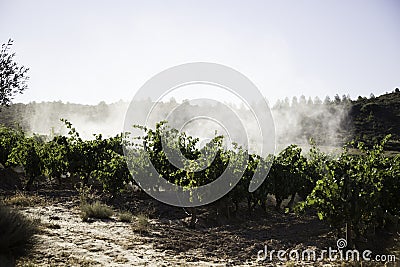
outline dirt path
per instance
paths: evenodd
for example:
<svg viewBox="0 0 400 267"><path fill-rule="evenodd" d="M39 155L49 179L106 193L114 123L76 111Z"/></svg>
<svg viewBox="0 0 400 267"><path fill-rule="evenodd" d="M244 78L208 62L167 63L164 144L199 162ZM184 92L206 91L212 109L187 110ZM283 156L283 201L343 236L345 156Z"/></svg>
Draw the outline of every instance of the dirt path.
<svg viewBox="0 0 400 267"><path fill-rule="evenodd" d="M115 216L108 220L93 220L89 222L82 221L76 200L57 201L38 206L21 208L26 215L40 219L43 229L38 236L38 245L28 259L22 259L17 266L306 266L352 266L338 263L326 262L257 262L257 252L266 245L271 248L286 249L284 250L312 248L316 250L336 245L335 239L327 226L313 217L302 217L272 213L264 219L258 219L254 221L248 218L238 218L235 223L212 226L200 220L196 230L188 229L185 225L185 221L189 218L170 218L150 219L150 230L146 233L135 232L132 228L132 223L120 222Z"/></svg>
<svg viewBox="0 0 400 267"><path fill-rule="evenodd" d="M120 222L114 217L110 220L94 220L90 222L82 222L79 210L73 202L43 206L24 208L23 212L30 217L39 218L43 225L43 231L38 235L39 243L29 260L25 260L18 266L240 266L257 266L256 256L253 252L257 250L258 243L253 244L244 249L247 244L242 244L243 233L231 234L228 229L224 230L198 230L192 231L178 223L174 224L170 221L165 224L157 220L150 220L152 230L147 234L140 234L133 231L130 223ZM238 261L237 257L245 257L250 254L249 260L245 262ZM254 234L253 238L262 238Z"/></svg>
<svg viewBox="0 0 400 267"><path fill-rule="evenodd" d="M33 207L24 209L24 213L34 218L40 218L45 228L39 236L39 244L30 259L20 266L31 264L35 266L154 266L174 266L179 265L192 266L223 266L226 264L218 264L207 259L207 262L199 260L193 263L187 260L187 255L171 253L171 251L155 249L151 242L151 238L135 233L130 226L130 223L120 222L114 217L110 220L95 220L89 223L82 221L79 215L79 211L72 203L57 204L44 207ZM156 224L151 219L150 224Z"/></svg>

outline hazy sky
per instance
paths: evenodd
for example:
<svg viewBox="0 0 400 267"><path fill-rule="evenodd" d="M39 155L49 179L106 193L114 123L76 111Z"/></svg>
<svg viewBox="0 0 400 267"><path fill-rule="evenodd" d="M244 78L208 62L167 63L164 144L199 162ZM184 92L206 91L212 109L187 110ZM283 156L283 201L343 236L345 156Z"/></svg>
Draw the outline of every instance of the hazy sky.
<svg viewBox="0 0 400 267"><path fill-rule="evenodd" d="M104 99L108 103L122 99L129 101L144 82L162 70L183 63L201 61L220 63L234 68L250 78L272 103L280 98L304 95L313 97L340 94L350 94L353 99L359 95L380 94L400 86L400 1L390 0L332 1L123 1L33 1L0 0L0 42L5 43L9 37L15 40L14 50L19 63L30 67L30 89L16 98L14 102L47 101L58 100L81 103L96 104Z"/></svg>

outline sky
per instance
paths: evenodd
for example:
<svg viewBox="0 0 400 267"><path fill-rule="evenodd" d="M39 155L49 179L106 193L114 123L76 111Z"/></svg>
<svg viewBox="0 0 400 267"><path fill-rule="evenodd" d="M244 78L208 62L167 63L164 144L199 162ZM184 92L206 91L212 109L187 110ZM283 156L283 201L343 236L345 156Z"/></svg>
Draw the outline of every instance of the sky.
<svg viewBox="0 0 400 267"><path fill-rule="evenodd" d="M183 1L102 1L0 0L0 42L5 43L11 37L15 42L12 49L16 54L17 62L30 68L29 90L15 98L14 102L49 101L58 101L88 104L96 104L100 102L130 101L141 86L154 75L170 67L189 62L210 62L222 64L235 69L251 79L270 103L292 96L321 97L348 94L354 99L358 96L378 95L391 91L400 86L400 1L391 0L259 1L195 1L191 0ZM174 95L186 99L192 95L189 87L188 91ZM209 89L209 94L218 94Z"/></svg>

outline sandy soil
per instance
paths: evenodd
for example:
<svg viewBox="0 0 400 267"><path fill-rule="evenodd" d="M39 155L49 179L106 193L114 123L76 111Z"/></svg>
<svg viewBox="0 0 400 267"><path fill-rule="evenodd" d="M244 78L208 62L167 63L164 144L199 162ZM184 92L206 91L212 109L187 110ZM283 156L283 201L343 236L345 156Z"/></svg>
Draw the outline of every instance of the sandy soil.
<svg viewBox="0 0 400 267"><path fill-rule="evenodd" d="M223 218L214 221L209 219L215 217L205 213L200 216L196 230L190 229L186 226L189 218L183 210L166 206L147 206L135 199L136 206L144 207L152 214L148 233L138 233L133 230L132 223L120 222L115 215L109 220L92 220L84 223L80 217L79 202L76 196L72 198L48 201L44 204L20 208L26 215L40 219L43 226L41 233L37 236L38 242L34 252L28 257L19 261L18 266L303 266L307 265L318 266L341 266L341 263L323 262L281 262L257 261L257 252L266 245L272 249L299 249L312 248L316 250L336 245L336 239L330 228L313 216L300 217L292 214L282 214L271 210L261 218L252 218L244 213L229 219Z"/></svg>
<svg viewBox="0 0 400 267"><path fill-rule="evenodd" d="M72 203L65 203L63 204L57 204L45 207L33 207L24 209L24 213L34 218L40 218L46 228L38 235L39 243L29 261L26 261L37 266L141 266L174 266L178 265L195 266L199 264L203 266L220 266L218 258L213 262L211 258L198 258L191 265L189 254L196 254L195 251L188 253L173 253L173 251L156 249L152 242L152 238L135 232L131 228L129 223L123 222L119 222L116 217L112 217L111 220L94 220L91 222L83 222L79 216L80 212ZM151 228L155 227L155 220L150 220ZM152 232L157 235L157 230Z"/></svg>

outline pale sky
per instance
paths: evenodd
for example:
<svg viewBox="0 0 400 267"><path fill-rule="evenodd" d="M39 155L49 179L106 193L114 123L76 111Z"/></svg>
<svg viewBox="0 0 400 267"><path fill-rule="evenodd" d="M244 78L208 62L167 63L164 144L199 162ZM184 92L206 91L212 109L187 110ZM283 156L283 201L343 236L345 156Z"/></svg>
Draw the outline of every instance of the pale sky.
<svg viewBox="0 0 400 267"><path fill-rule="evenodd" d="M328 1L185 1L40 1L0 0L0 42L5 43L10 37L16 41L13 49L17 54L17 61L30 68L29 90L16 98L13 102L56 101L96 104L103 100L109 103L121 100L130 101L136 90L155 74L175 65L196 61L220 63L236 69L253 81L271 104L282 98L302 95L323 98L327 95L348 94L354 99L358 96L379 95L400 86L400 1L392 0Z"/></svg>

